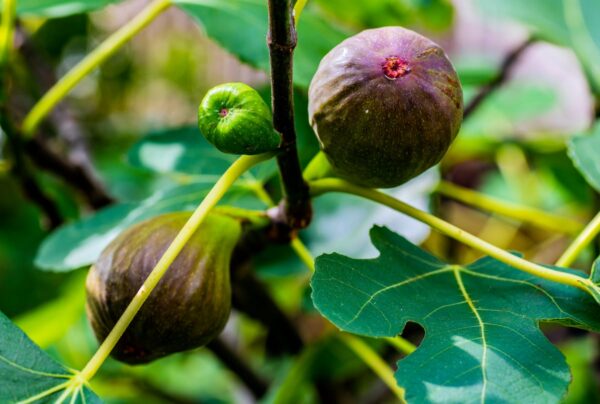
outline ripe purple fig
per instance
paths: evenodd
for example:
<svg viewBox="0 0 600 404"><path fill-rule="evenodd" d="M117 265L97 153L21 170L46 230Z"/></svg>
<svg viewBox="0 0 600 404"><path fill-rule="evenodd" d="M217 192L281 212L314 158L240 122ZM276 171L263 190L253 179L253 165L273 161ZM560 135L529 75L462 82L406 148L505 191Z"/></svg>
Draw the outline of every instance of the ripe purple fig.
<svg viewBox="0 0 600 404"><path fill-rule="evenodd" d="M462 119L463 104L461 87L455 70L442 49L432 41L410 30L399 27L385 27L367 30L347 39L331 50L322 60L309 88L309 119L324 152L337 175L357 184L369 187L380 188L397 186L416 176L440 161L458 132Z"/></svg>
<svg viewBox="0 0 600 404"><path fill-rule="evenodd" d="M147 363L170 354L200 347L217 337L227 322L231 306L230 265L231 256L241 234L241 225L237 219L211 212L179 254L140 310L111 353L116 359L131 364ZM192 214L188 212L175 212L161 215L136 224L122 233L108 245L90 271L86 282L88 318L99 341L103 341L111 331L154 267Z"/></svg>

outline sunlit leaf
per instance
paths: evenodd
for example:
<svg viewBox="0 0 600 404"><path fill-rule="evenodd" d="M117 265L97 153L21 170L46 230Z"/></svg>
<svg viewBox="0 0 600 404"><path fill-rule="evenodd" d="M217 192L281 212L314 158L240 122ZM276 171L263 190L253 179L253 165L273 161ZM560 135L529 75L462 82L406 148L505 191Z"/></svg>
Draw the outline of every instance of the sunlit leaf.
<svg viewBox="0 0 600 404"><path fill-rule="evenodd" d="M564 358L538 329L540 321L550 321L587 329L600 330L600 310L592 298L576 288L546 281L521 272L491 258L484 258L468 266L449 265L385 228L374 227L371 231L372 242L381 254L377 259L359 260L335 254L320 256L316 263L316 272L312 281L314 303L319 311L340 328L350 332L376 337L394 336L400 334L408 321L419 323L425 330L425 339L414 353L399 362L396 377L400 385L406 388L407 402L521 402L525 396L528 402L537 403L558 402L566 392L570 379L570 373Z"/></svg>

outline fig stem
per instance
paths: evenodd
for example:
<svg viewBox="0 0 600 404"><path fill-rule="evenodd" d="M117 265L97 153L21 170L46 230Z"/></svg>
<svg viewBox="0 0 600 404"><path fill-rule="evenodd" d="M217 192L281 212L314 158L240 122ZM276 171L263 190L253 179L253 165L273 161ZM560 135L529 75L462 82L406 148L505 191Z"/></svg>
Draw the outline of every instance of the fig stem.
<svg viewBox="0 0 600 404"><path fill-rule="evenodd" d="M15 23L16 7L16 0L4 0L2 7L2 19L0 27L0 66L4 66L7 62L10 56L10 52L13 44Z"/></svg>
<svg viewBox="0 0 600 404"><path fill-rule="evenodd" d="M519 257L489 243L427 212L420 210L377 190L361 187L340 179L330 178L315 181L310 183L311 195L318 196L330 192L340 192L355 195L384 205L424 223L446 235L494 258L510 266L519 270L547 280L579 288L589 294L600 304L600 287L594 284L590 279L548 268Z"/></svg>
<svg viewBox="0 0 600 404"><path fill-rule="evenodd" d="M583 228L583 224L576 220L559 215L549 213L533 208L528 207L497 199L461 186L445 181L441 181L435 190L439 194L477 208L502 215L526 223L530 223L542 228L562 233L577 235Z"/></svg>
<svg viewBox="0 0 600 404"><path fill-rule="evenodd" d="M600 211L581 232L567 248L557 261L556 266L568 267L576 260L579 255L594 239L600 232Z"/></svg>
<svg viewBox="0 0 600 404"><path fill-rule="evenodd" d="M297 42L297 38L292 11L291 0L268 0L269 28L267 40L270 54L273 122L274 129L282 135L282 141L277 159L284 192L284 209L285 219L289 227L296 229L307 227L310 221L312 213L307 185L303 178L296 143L296 133L294 119L293 84L293 53Z"/></svg>
<svg viewBox="0 0 600 404"><path fill-rule="evenodd" d="M293 11L293 15L295 24L297 25L301 14L305 7L307 2L307 0L297 0L294 6Z"/></svg>
<svg viewBox="0 0 600 404"><path fill-rule="evenodd" d="M211 209L215 206L237 179L252 167L272 157L272 153L251 156L242 156L233 163L215 184L174 239L146 279L113 328L94 355L80 373L80 379L87 382L92 378L109 355L150 294L206 217Z"/></svg>
<svg viewBox="0 0 600 404"><path fill-rule="evenodd" d="M76 65L51 88L45 94L32 108L23 121L22 130L24 136L28 137L33 136L40 123L63 98L84 78L97 67L104 62L139 32L171 6L172 0L155 0L147 6L124 26L110 36Z"/></svg>

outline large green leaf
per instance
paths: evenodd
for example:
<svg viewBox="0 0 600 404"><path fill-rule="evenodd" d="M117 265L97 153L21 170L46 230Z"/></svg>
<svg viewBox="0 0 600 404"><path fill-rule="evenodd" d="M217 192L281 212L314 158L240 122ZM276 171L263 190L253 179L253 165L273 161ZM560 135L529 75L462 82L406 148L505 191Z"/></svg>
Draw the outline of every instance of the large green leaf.
<svg viewBox="0 0 600 404"><path fill-rule="evenodd" d="M530 0L526 1L518 0L478 0L478 4L487 15L512 18L524 23L536 36L560 45L572 47L582 62L596 90L600 92L600 3L596 0Z"/></svg>
<svg viewBox="0 0 600 404"><path fill-rule="evenodd" d="M95 261L103 249L123 230L136 223L161 214L174 211L193 210L202 200L225 170L229 167L236 157L219 152L202 137L197 128L192 126L155 132L145 137L132 147L128 156L132 165L169 175L175 179L180 185L163 190L141 201L120 203L101 210L92 215L57 229L44 240L36 256L35 264L41 269L59 271L67 271L89 265ZM255 198L251 190L253 186L271 177L275 171L275 162L267 162L249 171L232 187L223 199L222 203L250 209L261 209L265 206Z"/></svg>
<svg viewBox="0 0 600 404"><path fill-rule="evenodd" d="M62 393L65 387L59 387L69 380L73 374L46 354L37 346L17 327L0 311L0 403L16 403L37 397L36 403L48 403L55 402ZM101 403L101 400L91 391L86 387L77 391L64 401L73 403Z"/></svg>
<svg viewBox="0 0 600 404"><path fill-rule="evenodd" d="M206 34L242 61L254 67L264 70L269 70L269 54L266 41L268 19L266 1L258 0L234 0L230 1L208 0L175 0L177 4L205 29ZM298 45L294 54L294 81L298 86L307 87L322 57L333 47L347 37L344 33L329 24L310 10L306 10L299 21L298 32Z"/></svg>
<svg viewBox="0 0 600 404"><path fill-rule="evenodd" d="M17 0L17 14L25 16L37 16L54 18L93 11L104 7L113 3L119 2L121 0Z"/></svg>
<svg viewBox="0 0 600 404"><path fill-rule="evenodd" d="M371 240L381 255L375 259L357 260L335 254L320 256L316 262L316 271L312 281L314 303L319 311L340 328L347 331L375 337L394 336L401 333L408 320L418 323L425 328L425 338L416 351L398 363L397 380L405 389L408 402L520 402L543 403L558 402L565 393L570 380L569 370L562 355L545 337L538 327L540 321L552 321L571 326L600 330L600 310L592 298L578 289L546 281L521 272L493 259L486 257L468 266L451 265L441 261L387 229L376 227L371 230Z"/></svg>
<svg viewBox="0 0 600 404"><path fill-rule="evenodd" d="M600 192L600 160L598 157L600 154L600 122L598 122L591 134L574 137L569 141L568 148L568 153L577 169L581 172L584 177L593 188Z"/></svg>
<svg viewBox="0 0 600 404"><path fill-rule="evenodd" d="M43 242L36 256L35 263L41 269L57 271L68 271L92 264L107 245L121 232L132 225L141 221L167 212L193 210L202 200L210 189L209 184L200 182L174 188L157 194L139 203L134 202L117 204L104 209L93 215L62 227L50 234ZM231 188L223 203L247 207L264 207L252 199L248 199L249 191L243 184Z"/></svg>

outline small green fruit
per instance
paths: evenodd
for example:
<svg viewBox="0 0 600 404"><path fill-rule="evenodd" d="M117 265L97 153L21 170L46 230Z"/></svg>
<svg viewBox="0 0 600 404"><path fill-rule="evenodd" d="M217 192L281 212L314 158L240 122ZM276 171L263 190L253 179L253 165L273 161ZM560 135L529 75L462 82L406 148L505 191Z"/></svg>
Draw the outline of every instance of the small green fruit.
<svg viewBox="0 0 600 404"><path fill-rule="evenodd" d="M336 174L359 185L376 188L397 186L416 176L440 161L458 132L462 120L463 104L461 87L456 72L442 49L432 41L412 31L398 27L386 27L364 31L347 39L331 50L322 60L309 88L309 120L319 139L321 147Z"/></svg>
<svg viewBox="0 0 600 404"><path fill-rule="evenodd" d="M227 322L231 306L230 261L233 250L241 234L240 222L228 216L211 213L185 246L151 294L119 341L112 353L116 359L132 364L146 363L169 354L203 346L219 334ZM190 216L186 211L161 215L133 226L122 233L106 248L90 271L86 281L88 317L99 342L105 339L158 261Z"/></svg>
<svg viewBox="0 0 600 404"><path fill-rule="evenodd" d="M273 128L271 111L259 94L251 87L242 83L227 83L215 87L208 91L199 106L198 121L199 129L206 139L224 153L254 155L276 150L280 145L281 137Z"/></svg>

